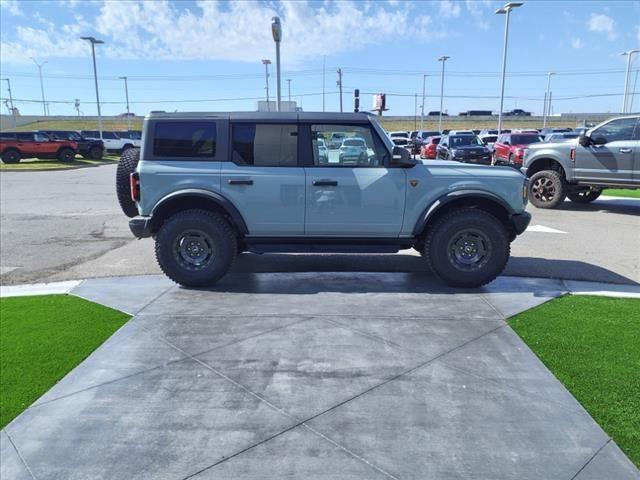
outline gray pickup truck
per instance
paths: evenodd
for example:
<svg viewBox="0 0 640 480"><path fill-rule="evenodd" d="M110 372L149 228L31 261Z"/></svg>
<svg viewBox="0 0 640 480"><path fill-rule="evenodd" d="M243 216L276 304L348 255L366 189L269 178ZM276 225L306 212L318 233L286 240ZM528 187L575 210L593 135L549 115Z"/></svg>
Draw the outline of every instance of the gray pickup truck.
<svg viewBox="0 0 640 480"><path fill-rule="evenodd" d="M610 119L587 131L577 139L569 142L532 144L525 150L522 171L529 179L529 201L538 208L557 208L567 197L572 201L578 203L589 203L598 198L604 188L614 188L635 189L640 188L640 116L634 115Z"/></svg>

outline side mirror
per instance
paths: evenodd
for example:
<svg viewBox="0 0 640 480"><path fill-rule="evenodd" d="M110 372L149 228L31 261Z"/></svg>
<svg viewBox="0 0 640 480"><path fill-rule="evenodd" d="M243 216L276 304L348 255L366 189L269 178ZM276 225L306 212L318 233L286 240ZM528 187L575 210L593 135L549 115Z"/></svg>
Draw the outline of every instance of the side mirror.
<svg viewBox="0 0 640 480"><path fill-rule="evenodd" d="M397 146L394 146L392 154L392 158L391 165L400 167L405 168L410 168L416 165L416 162L405 148Z"/></svg>
<svg viewBox="0 0 640 480"><path fill-rule="evenodd" d="M583 147L588 147L591 143L591 138L583 133L579 136L578 143Z"/></svg>
<svg viewBox="0 0 640 480"><path fill-rule="evenodd" d="M504 141L503 144L508 146L509 145L511 144L507 141Z"/></svg>

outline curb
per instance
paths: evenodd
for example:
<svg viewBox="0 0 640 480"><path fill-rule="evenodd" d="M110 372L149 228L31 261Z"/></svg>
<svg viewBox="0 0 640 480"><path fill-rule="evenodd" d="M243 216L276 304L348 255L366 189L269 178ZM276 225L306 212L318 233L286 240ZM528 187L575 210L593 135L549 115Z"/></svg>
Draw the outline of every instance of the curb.
<svg viewBox="0 0 640 480"><path fill-rule="evenodd" d="M101 167L101 166L117 164L118 163L117 159L112 161L107 161L102 163L82 165L74 165L66 167L39 168L4 168L0 169L0 172L37 172L60 171L66 171L79 169Z"/></svg>
<svg viewBox="0 0 640 480"><path fill-rule="evenodd" d="M640 299L640 285L617 284L559 279L568 294L601 296L615 298L633 298ZM84 280L72 280L59 282L28 284L5 286L0 286L0 298L36 295L65 294L69 293L75 288L81 284ZM506 276L497 278L545 280L551 280L547 278ZM119 278L117 277L107 277L110 278Z"/></svg>

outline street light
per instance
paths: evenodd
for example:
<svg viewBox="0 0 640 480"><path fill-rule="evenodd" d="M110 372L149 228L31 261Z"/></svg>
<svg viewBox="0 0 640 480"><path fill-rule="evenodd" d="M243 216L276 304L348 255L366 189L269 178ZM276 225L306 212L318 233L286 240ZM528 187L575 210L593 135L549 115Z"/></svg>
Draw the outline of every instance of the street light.
<svg viewBox="0 0 640 480"><path fill-rule="evenodd" d="M280 43L282 39L282 30L281 23L279 17L273 17L271 27L272 25L272 34L274 41L276 45L276 70L277 92L277 111L280 112L281 110L281 80L280 57Z"/></svg>
<svg viewBox="0 0 640 480"><path fill-rule="evenodd" d="M546 127L547 115L549 115L551 106L550 88L550 84L551 76L556 74L554 72L548 72L547 90L545 96L545 103L543 107L543 128Z"/></svg>
<svg viewBox="0 0 640 480"><path fill-rule="evenodd" d="M422 98L421 113L420 130L424 130L424 112L425 102L426 82L427 74L423 74L423 79Z"/></svg>
<svg viewBox="0 0 640 480"><path fill-rule="evenodd" d="M46 61L40 64L32 57L29 58L35 63L39 70L39 75L41 90L43 109L44 116L47 116L47 111L44 90L43 86L42 67L48 62Z"/></svg>
<svg viewBox="0 0 640 480"><path fill-rule="evenodd" d="M123 79L124 81L125 88L126 102L127 122L128 130L131 130L130 117L129 99L128 94L128 90L127 77L125 76L121 76L123 77L119 77L119 79Z"/></svg>
<svg viewBox="0 0 640 480"><path fill-rule="evenodd" d="M266 89L267 110L270 111L269 96L269 76L268 67L271 63L272 62L268 59L263 59L261 63L265 65L265 77L266 85L265 89Z"/></svg>
<svg viewBox="0 0 640 480"><path fill-rule="evenodd" d="M96 95L96 99L98 115L98 123L99 137L101 141L103 138L101 113L99 96L98 83L97 69L96 65L95 46L97 44L102 44L105 42L92 37L80 37L81 39L89 41L91 43L93 64L94 76Z"/></svg>
<svg viewBox="0 0 640 480"><path fill-rule="evenodd" d="M521 2L509 2L499 9L495 11L495 14L505 14L505 28L503 52L502 73L501 87L500 106L498 121L498 133L501 133L502 127L502 118L504 98L504 93L506 69L506 65L508 41L508 36L510 12L514 9L523 5Z"/></svg>
<svg viewBox="0 0 640 480"><path fill-rule="evenodd" d="M640 52L640 50L636 49L632 49L621 53L622 56L627 56L627 63L625 79L625 84L623 98L623 102L622 113L627 113L627 104L629 79L630 75L631 60L634 53Z"/></svg>
<svg viewBox="0 0 640 480"><path fill-rule="evenodd" d="M443 100L444 80L445 62L451 57L445 55L438 58L438 61L442 62L441 85L440 103L439 120L439 131L442 132L442 122Z"/></svg>

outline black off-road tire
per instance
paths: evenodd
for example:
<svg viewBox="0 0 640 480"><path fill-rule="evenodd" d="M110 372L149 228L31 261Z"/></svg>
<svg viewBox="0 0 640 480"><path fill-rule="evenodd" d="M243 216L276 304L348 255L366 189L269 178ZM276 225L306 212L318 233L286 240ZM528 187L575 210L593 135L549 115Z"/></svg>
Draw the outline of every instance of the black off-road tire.
<svg viewBox="0 0 640 480"><path fill-rule="evenodd" d="M529 181L529 201L538 208L549 209L557 208L565 199L567 194L565 185L560 173L554 170L544 170L534 174Z"/></svg>
<svg viewBox="0 0 640 480"><path fill-rule="evenodd" d="M139 214L135 202L131 199L130 182L130 174L136 170L140 154L140 149L135 148L133 149L128 149L121 157L118 164L116 174L116 188L118 201L124 214L131 218Z"/></svg>
<svg viewBox="0 0 640 480"><path fill-rule="evenodd" d="M2 159L3 163L8 164L14 164L19 163L21 159L21 155L19 151L15 149L7 149L2 155Z"/></svg>
<svg viewBox="0 0 640 480"><path fill-rule="evenodd" d="M500 220L488 212L474 208L462 208L453 210L437 220L435 224L429 228L424 245L424 256L430 269L449 286L468 288L479 287L494 280L504 269L510 255L510 245L508 232ZM475 254L469 258L461 258L461 251L459 247L465 242L467 238L471 239L471 243L477 242L479 252L484 251L484 254ZM470 260L469 264L463 263Z"/></svg>
<svg viewBox="0 0 640 480"><path fill-rule="evenodd" d="M73 149L69 148L62 148L58 153L58 160L62 162L70 162L74 161L76 155Z"/></svg>
<svg viewBox="0 0 640 480"><path fill-rule="evenodd" d="M588 190L569 192L566 196L573 202L581 204L586 204L592 202L598 198L601 194L603 190L595 189L588 189Z"/></svg>
<svg viewBox="0 0 640 480"><path fill-rule="evenodd" d="M88 157L94 160L99 160L103 158L104 153L104 149L97 146L95 146L90 148Z"/></svg>
<svg viewBox="0 0 640 480"><path fill-rule="evenodd" d="M220 215L214 212L203 210L193 209L176 213L163 223L155 239L155 248L156 258L160 267L165 274L175 282L187 287L205 287L213 285L226 274L233 264L238 251L236 233L226 220ZM192 239L202 238L202 244L197 243L195 249L210 246L211 253L210 257L203 259L200 265L190 264L194 259L188 259L184 250L188 250Z"/></svg>

